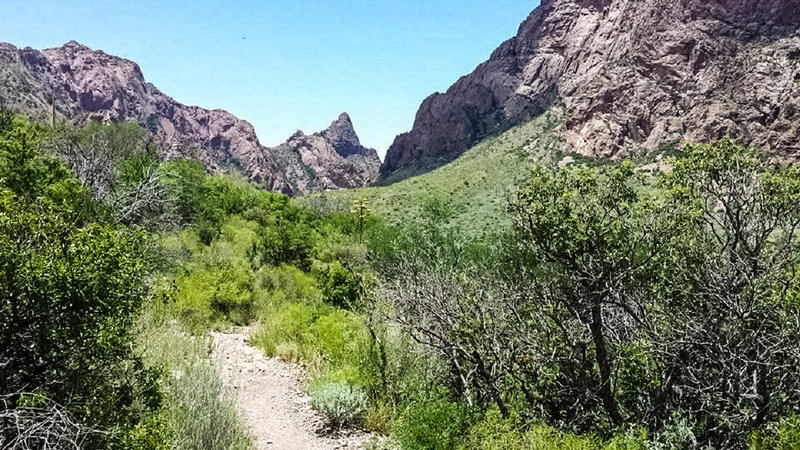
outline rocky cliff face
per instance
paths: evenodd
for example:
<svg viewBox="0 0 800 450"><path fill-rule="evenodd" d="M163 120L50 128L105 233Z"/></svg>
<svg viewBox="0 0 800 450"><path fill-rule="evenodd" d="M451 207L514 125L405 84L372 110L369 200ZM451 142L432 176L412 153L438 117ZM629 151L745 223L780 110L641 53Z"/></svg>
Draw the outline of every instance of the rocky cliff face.
<svg viewBox="0 0 800 450"><path fill-rule="evenodd" d="M653 150L666 143L712 140L728 134L745 143L794 157L800 152L800 0L545 0L522 24L517 35L500 46L483 65L456 82L445 94L434 94L421 105L411 132L398 136L388 153L380 172L384 177L430 160L442 162L452 160L481 139L527 121L554 105L563 105L567 113L562 149L590 156L621 157L636 152Z"/></svg>
<svg viewBox="0 0 800 450"><path fill-rule="evenodd" d="M304 192L360 187L377 179L380 160L376 150L362 147L349 116L344 113L325 130L311 135L305 135L302 131L298 131L276 150L283 165L289 167L306 167L314 170L294 170L287 172L286 178L293 190Z"/></svg>
<svg viewBox="0 0 800 450"><path fill-rule="evenodd" d="M55 97L57 114L79 124L93 120L137 122L163 142L162 149L166 158L190 157L202 160L211 170L238 169L252 181L265 185L269 189L290 194L302 194L310 191L298 187L289 174L300 172L312 179L319 177L326 179L326 183L307 183L308 189L315 189L319 185L327 189L360 186L372 181L380 163L377 156L349 163L347 151L358 152L357 148L346 150L344 155L308 156L309 165L298 159L282 158L282 151L265 147L260 144L252 125L223 110L208 110L198 107L181 105L146 81L137 63L93 50L73 41L62 47L41 51L17 48L9 44L0 44L0 100L6 107L40 116L49 111L51 99ZM334 136L344 142L359 143L350 123L349 135Z"/></svg>

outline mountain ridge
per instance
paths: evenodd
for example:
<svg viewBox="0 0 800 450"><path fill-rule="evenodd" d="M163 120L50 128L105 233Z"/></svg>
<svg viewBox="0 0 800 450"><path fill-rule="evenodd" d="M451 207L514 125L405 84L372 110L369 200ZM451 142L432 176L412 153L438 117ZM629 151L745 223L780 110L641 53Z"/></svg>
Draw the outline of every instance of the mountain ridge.
<svg viewBox="0 0 800 450"><path fill-rule="evenodd" d="M146 80L140 67L136 62L92 49L72 40L63 46L39 51L29 47L20 49L9 43L0 43L0 86L6 87L0 93L0 100L9 108L42 117L51 107L51 100L55 99L57 114L77 124L84 124L90 121L132 121L141 125L162 143L162 158L192 157L203 161L210 171L221 171L234 166L252 181L263 185L268 189L293 195L309 193L301 187L332 189L360 187L374 180L380 161L376 152L361 151L353 144L353 151L361 156L348 159L346 155L326 155L320 158L281 158L281 150L261 145L253 125L222 109L207 109L180 103L162 92ZM341 124L339 134L346 134L352 145L352 136L359 142L348 115L346 124ZM289 174L301 172L309 179L321 178L320 182L297 185ZM326 163L331 167L308 165L303 161ZM304 167L290 167L285 164L300 164Z"/></svg>
<svg viewBox="0 0 800 450"><path fill-rule="evenodd" d="M446 164L483 139L535 118L557 103L566 108L563 150L590 156L618 158L654 150L666 143L713 140L728 133L748 145L755 145L769 151L795 156L799 152L800 70L800 0L653 0L634 2L623 0L544 0L520 26L516 35L499 46L486 61L454 83L445 93L434 93L421 104L411 130L398 136L389 149L381 169L381 179L417 166Z"/></svg>

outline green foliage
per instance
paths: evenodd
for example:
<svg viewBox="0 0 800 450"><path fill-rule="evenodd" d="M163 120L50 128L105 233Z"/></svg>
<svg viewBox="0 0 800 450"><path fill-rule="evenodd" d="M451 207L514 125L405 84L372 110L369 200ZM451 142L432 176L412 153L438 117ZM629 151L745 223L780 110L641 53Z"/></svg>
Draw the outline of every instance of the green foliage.
<svg viewBox="0 0 800 450"><path fill-rule="evenodd" d="M196 325L216 323L223 319L239 325L247 324L253 315L252 291L252 280L249 272L243 267L231 266L229 267L215 267L204 269L198 269L179 279L177 283L177 293L175 299L181 315L190 323Z"/></svg>
<svg viewBox="0 0 800 450"><path fill-rule="evenodd" d="M165 414L172 430L172 448L188 450L192 449L243 450L252 448L252 443L246 432L239 423L233 398L225 394L219 374L212 364L206 363L189 365L179 378L174 379L169 389L169 402Z"/></svg>
<svg viewBox="0 0 800 450"><path fill-rule="evenodd" d="M350 309L359 304L364 291L364 282L363 277L353 271L345 268L338 260L331 263L322 265L315 270L317 276L321 287L322 294L326 302L337 307Z"/></svg>
<svg viewBox="0 0 800 450"><path fill-rule="evenodd" d="M332 427L338 428L344 425L353 424L360 420L366 409L367 403L366 396L359 387L350 385L344 382L316 382L309 386L310 406L324 415Z"/></svg>
<svg viewBox="0 0 800 450"><path fill-rule="evenodd" d="M8 122L0 136L0 180L5 188L11 191L22 199L31 200L42 197L60 204L65 202L74 208L83 195L80 185L70 172L58 158L41 150L42 142L47 135L44 126L30 123L22 116L16 116Z"/></svg>
<svg viewBox="0 0 800 450"><path fill-rule="evenodd" d="M296 223L280 219L260 228L258 241L251 250L251 257L260 263L277 266L283 264L293 265L307 272L311 267L311 256L316 235L312 227L302 222Z"/></svg>
<svg viewBox="0 0 800 450"><path fill-rule="evenodd" d="M341 211L348 211L354 199L369 198L371 213L391 227L424 222L423 210L432 198L438 199L439 206L447 210L446 219L441 224L446 228L452 225L459 227L461 235L472 240L483 238L509 223L504 211L506 194L516 190L524 180L536 160L545 159L560 146L558 130L563 120L563 114L560 108L554 108L538 118L478 144L450 163L408 178L401 176L401 181L389 180L384 185L353 190L344 190L315 194L299 201L311 204L325 203L329 205L341 204Z"/></svg>
<svg viewBox="0 0 800 450"><path fill-rule="evenodd" d="M123 122L109 123L93 122L79 129L65 124L49 129L46 138L42 140L42 145L49 152L57 156L70 168L82 185L91 196L93 201L86 204L86 212L93 220L114 223L143 226L151 229L168 228L173 221L170 199L162 179L158 150L146 140L144 131L138 124Z"/></svg>
<svg viewBox="0 0 800 450"><path fill-rule="evenodd" d="M444 450L456 447L469 422L469 414L465 407L442 396L437 396L432 398L415 402L409 405L400 418L396 431L396 437L402 449L440 449Z"/></svg>
<svg viewBox="0 0 800 450"><path fill-rule="evenodd" d="M153 415L132 428L124 440L123 448L131 450L168 450L170 437L168 425L162 415Z"/></svg>
<svg viewBox="0 0 800 450"><path fill-rule="evenodd" d="M178 324L169 319L169 315L161 316L148 309L139 320L138 345L148 366L163 368L161 381L164 386L164 407L153 421L145 423L142 428L133 430L137 441L143 448L157 448L162 443L172 449L252 449L252 443L238 416L232 395L223 388L219 374L210 361L211 342L209 338L188 333ZM159 445L147 446L148 441Z"/></svg>
<svg viewBox="0 0 800 450"><path fill-rule="evenodd" d="M403 448L661 449L697 447L795 448L800 433L793 406L800 402L800 376L797 230L800 225L800 170L769 163L756 152L728 140L686 147L675 161L672 173L653 181L629 164L598 164L587 159L560 169L532 165L530 156L554 154L560 110L481 143L452 164L390 186L316 196L299 202L264 190L235 175L209 175L201 163L182 160L162 164L137 125L117 124L52 130L0 112L0 363L5 366L2 396L27 412L62 403L68 416L103 431L87 434L90 447L155 448L252 448L209 356L208 328L253 324L251 341L266 353L303 364L309 373L311 402L336 427L358 423L372 431L391 434ZM148 236L129 225L169 230L161 221L185 228L161 234L156 253ZM131 326L148 296L153 300L136 331ZM371 214L359 199L355 214L346 212L353 198L369 198ZM509 206L502 200L534 169ZM6 393L25 388L36 393L8 397Z"/></svg>
<svg viewBox="0 0 800 450"><path fill-rule="evenodd" d="M758 430L751 435L749 440L748 447L751 450L765 450L769 449L782 450L787 450L800 448L800 416L792 416L794 417L782 420L777 424L772 426L765 430Z"/></svg>
<svg viewBox="0 0 800 450"><path fill-rule="evenodd" d="M110 445L127 430L137 426L143 417L159 408L161 400L157 371L147 369L130 348L131 323L146 298L144 247L146 237L141 233L100 224L79 225L74 213L86 199L80 193L79 185L61 163L41 150L36 143L36 128L17 118L0 140L0 160L4 174L0 184L0 305L0 360L5 368L2 395L34 390L56 404L68 405L70 411L84 426L123 432L118 434L93 433L89 438L90 445ZM18 398L11 396L11 409Z"/></svg>
<svg viewBox="0 0 800 450"><path fill-rule="evenodd" d="M483 419L471 427L464 443L461 448L465 449L500 450L602 450L644 450L648 448L646 431L639 429L634 429L629 432L620 434L605 442L592 436L579 436L568 433L564 433L546 425L538 424L527 426L520 424L518 419L503 419L499 411L493 409L488 411Z"/></svg>
<svg viewBox="0 0 800 450"><path fill-rule="evenodd" d="M290 361L303 362L319 369L325 369L338 378L354 382L363 381L362 376L361 358L367 343L367 332L360 317L356 314L319 303L282 303L274 306L265 314L258 328L253 332L252 341L269 356L279 356Z"/></svg>

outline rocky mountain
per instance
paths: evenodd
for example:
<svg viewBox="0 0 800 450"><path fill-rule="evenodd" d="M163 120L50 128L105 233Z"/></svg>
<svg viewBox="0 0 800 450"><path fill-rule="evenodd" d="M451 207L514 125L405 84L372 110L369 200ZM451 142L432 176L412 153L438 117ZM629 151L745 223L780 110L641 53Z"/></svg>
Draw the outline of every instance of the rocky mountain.
<svg viewBox="0 0 800 450"><path fill-rule="evenodd" d="M443 93L435 93L421 104L412 130L396 138L380 171L384 178L405 168L448 162L482 139L528 121L556 104L566 109L562 150L590 156L617 157L658 149L659 145L679 142L712 140L728 134L744 143L796 158L800 151L800 0L544 0L521 25L516 36L502 44L486 61Z"/></svg>
<svg viewBox="0 0 800 450"><path fill-rule="evenodd" d="M377 178L380 160L376 150L363 147L354 129L351 119L347 113L343 113L326 130L310 135L305 135L302 131L298 131L283 144L274 150L281 166L289 168L284 174L293 191L308 192L360 187ZM308 170L304 168L312 168L315 170Z"/></svg>
<svg viewBox="0 0 800 450"><path fill-rule="evenodd" d="M134 62L91 49L76 42L70 42L62 47L40 51L28 48L18 49L11 44L0 43L0 101L8 108L40 117L47 116L53 97L58 115L78 124L94 120L137 122L163 143L164 158L190 157L202 160L210 170L218 171L230 168L238 169L252 181L265 185L269 189L290 194L301 194L320 189L337 189L363 186L375 178L380 161L376 154L361 147L349 117L343 116L312 145L303 146L302 157L287 157L286 148L267 148L260 143L251 124L219 109L211 110L181 104L163 93L146 81L139 66Z"/></svg>

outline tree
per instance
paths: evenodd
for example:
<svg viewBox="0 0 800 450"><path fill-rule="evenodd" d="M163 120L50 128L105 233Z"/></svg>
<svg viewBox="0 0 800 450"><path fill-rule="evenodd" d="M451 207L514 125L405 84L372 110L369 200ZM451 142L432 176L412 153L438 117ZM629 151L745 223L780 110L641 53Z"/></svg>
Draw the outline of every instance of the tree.
<svg viewBox="0 0 800 450"><path fill-rule="evenodd" d="M660 276L662 254L671 236L655 200L642 189L643 180L636 176L631 163L625 163L607 172L582 168L565 168L553 173L540 168L535 170L528 185L521 191L510 207L514 223L517 255L523 265L535 278L541 298L532 301L553 311L561 311L561 315L552 317L565 331L564 341L570 354L584 355L582 348L588 348L596 369L579 360L570 362L571 366L588 367L590 372L577 379L597 379L596 392L586 393L598 395L609 420L615 426L621 425L642 412L639 408L627 411L620 408L618 384L614 374L620 372L620 357L625 348L645 338L651 322L649 313L651 297L646 294L646 286ZM590 341L585 341L573 318L588 328Z"/></svg>
<svg viewBox="0 0 800 450"><path fill-rule="evenodd" d="M675 204L690 205L698 210L698 227L703 258L697 270L683 271L692 294L664 305L667 331L663 333L660 352L663 359L680 359L683 364L683 372L675 386L675 407L695 418L709 439L719 445L738 445L750 430L797 412L796 407L800 402L800 310L797 270L799 259L797 235L800 224L800 171L797 167L772 163L762 158L755 150L743 147L726 138L714 144L689 145L666 181Z"/></svg>
<svg viewBox="0 0 800 450"><path fill-rule="evenodd" d="M92 200L84 194L80 183L61 162L41 149L37 127L17 117L14 124L0 136L0 399L3 445L24 438L25 442L48 438L37 431L48 432L47 424L30 425L40 419L63 429L67 438L73 440L87 428L104 430L87 438L83 445L104 447L115 439L114 431L126 430L138 423L142 412L156 410L160 401L155 372L147 369L132 352L132 321L147 293L145 284L144 235L121 228L89 223L77 212ZM19 429L9 427L10 419L34 428ZM29 415L30 411L46 411L46 416Z"/></svg>
<svg viewBox="0 0 800 450"><path fill-rule="evenodd" d="M94 122L84 128L76 128L66 125L53 129L47 139L41 140L46 150L58 155L75 174L86 190L92 194L95 208L94 215L104 220L127 225L136 224L150 227L167 226L174 221L170 208L172 199L168 195L163 180L164 174L159 160L158 149L146 140L144 132L138 125L131 123L119 123L105 124Z"/></svg>

